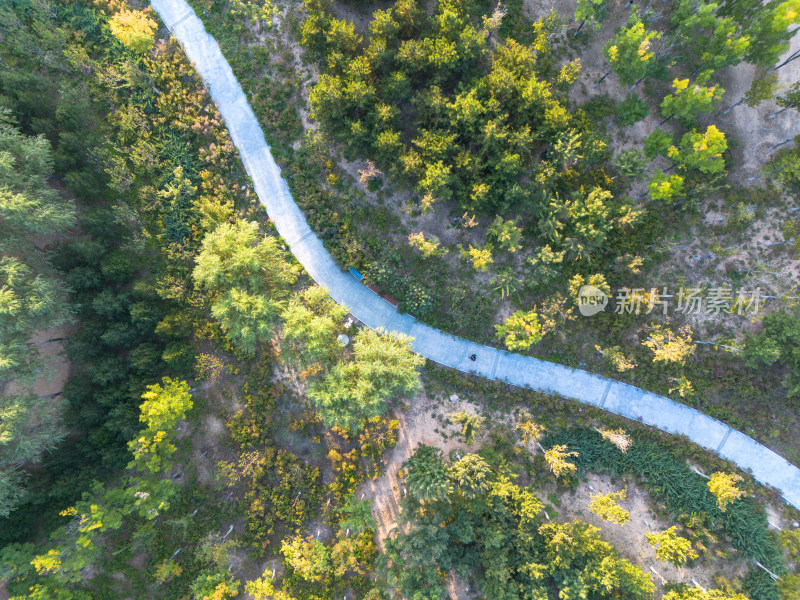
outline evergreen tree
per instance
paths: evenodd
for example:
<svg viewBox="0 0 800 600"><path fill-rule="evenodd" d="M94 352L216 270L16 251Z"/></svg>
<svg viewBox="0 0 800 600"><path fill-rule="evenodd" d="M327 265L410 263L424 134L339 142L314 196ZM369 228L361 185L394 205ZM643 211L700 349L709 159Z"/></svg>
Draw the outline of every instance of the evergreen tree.
<svg viewBox="0 0 800 600"><path fill-rule="evenodd" d="M307 368L314 364L329 367L343 358L343 349L337 340L338 335L344 332L344 319L347 314L347 309L339 305L329 297L326 289L314 286L295 294L284 307L281 316L284 324L282 334L286 343L285 352L299 362L300 366Z"/></svg>
<svg viewBox="0 0 800 600"><path fill-rule="evenodd" d="M308 390L308 398L317 409L324 423L329 427L341 427L353 432L361 428L366 420L384 414L387 402L400 396L416 393L419 387L417 370L425 360L410 349L410 338L397 334L387 334L365 329L359 333L354 343L352 360L335 365L324 378L311 384Z"/></svg>
<svg viewBox="0 0 800 600"><path fill-rule="evenodd" d="M254 353L258 345L268 340L274 331L275 322L282 311L282 300L287 296L299 273L299 267L289 262L277 239L271 236L266 236L259 240L258 224L240 220L234 224L224 223L203 239L193 276L196 285L209 291L211 296L211 311L234 346L246 354Z"/></svg>
<svg viewBox="0 0 800 600"><path fill-rule="evenodd" d="M40 398L29 389L41 364L38 351L32 340L36 332L61 325L71 317L65 288L50 265L46 253L37 243L38 237L44 235L58 235L75 222L75 210L71 203L63 201L47 182L54 166L50 145L44 137L26 137L14 126L8 109L0 108L0 255L0 385L12 383L0 401L0 518L8 516L24 497L22 466L38 459L43 451L53 448L63 435L59 430L57 404L54 399Z"/></svg>
<svg viewBox="0 0 800 600"><path fill-rule="evenodd" d="M417 500L427 503L446 500L452 489L452 485L448 475L448 471L443 461L441 450L424 444L420 444L409 459L403 463L403 468L407 470L406 483L409 494Z"/></svg>

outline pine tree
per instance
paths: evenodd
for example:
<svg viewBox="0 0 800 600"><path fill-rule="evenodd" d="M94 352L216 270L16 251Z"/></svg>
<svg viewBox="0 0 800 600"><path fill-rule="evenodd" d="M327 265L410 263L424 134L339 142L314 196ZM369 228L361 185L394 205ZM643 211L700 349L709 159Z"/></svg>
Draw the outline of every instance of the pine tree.
<svg viewBox="0 0 800 600"><path fill-rule="evenodd" d="M247 355L254 353L260 343L266 342L272 335L278 318L282 311L282 300L288 295L290 286L294 284L299 272L299 267L289 262L277 239L271 236L260 237L257 223L240 220L233 224L224 223L204 238L197 258L193 276L196 285L209 291L211 298L211 311L234 346Z"/></svg>
<svg viewBox="0 0 800 600"><path fill-rule="evenodd" d="M367 420L384 414L387 402L400 396L416 393L419 387L417 370L425 360L410 349L411 338L397 334L389 334L363 329L354 341L352 361L336 364L322 380L313 382L308 389L308 398L317 409L324 423L329 427L338 426L353 432L362 427Z"/></svg>
<svg viewBox="0 0 800 600"><path fill-rule="evenodd" d="M306 368L317 364L324 368L329 367L342 359L344 352L336 337L344 332L344 319L349 311L329 298L327 289L316 286L312 286L294 295L283 308L281 315L283 322L282 336L286 343L282 357L295 359L301 367Z"/></svg>
<svg viewBox="0 0 800 600"><path fill-rule="evenodd" d="M63 435L58 426L58 402L52 399L39 398L30 388L42 364L37 347L32 341L35 333L61 325L69 319L71 312L63 283L55 274L44 251L33 242L41 235L58 235L75 222L75 210L73 204L61 200L47 182L53 168L52 151L44 136L27 137L14 126L9 110L0 107L0 255L0 385L12 383L0 401L0 518L5 517L16 508L25 495L23 484L24 476L18 469L27 462L37 460L43 451L54 447Z"/></svg>
<svg viewBox="0 0 800 600"><path fill-rule="evenodd" d="M444 464L441 450L421 443L411 457L403 463L403 468L407 470L406 483L409 494L414 498L425 503L447 500L452 488L447 469Z"/></svg>

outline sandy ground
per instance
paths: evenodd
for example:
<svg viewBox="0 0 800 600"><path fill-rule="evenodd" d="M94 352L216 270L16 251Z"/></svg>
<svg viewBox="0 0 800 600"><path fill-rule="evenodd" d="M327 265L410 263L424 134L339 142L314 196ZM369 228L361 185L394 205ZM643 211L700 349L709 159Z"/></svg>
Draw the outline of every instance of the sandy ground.
<svg viewBox="0 0 800 600"><path fill-rule="evenodd" d="M39 332L32 339L32 343L36 345L44 364L41 374L34 383L33 391L39 396L47 396L61 392L70 374L70 364L63 352L63 339L74 333L75 325L63 325L63 326ZM16 393L20 388L13 382L6 385L2 393L7 394Z"/></svg>

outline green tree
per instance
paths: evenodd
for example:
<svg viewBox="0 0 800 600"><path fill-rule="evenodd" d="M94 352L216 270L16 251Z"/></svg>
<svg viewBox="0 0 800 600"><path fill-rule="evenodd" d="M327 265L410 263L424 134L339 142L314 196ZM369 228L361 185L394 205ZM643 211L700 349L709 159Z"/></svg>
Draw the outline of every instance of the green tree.
<svg viewBox="0 0 800 600"><path fill-rule="evenodd" d="M653 176L648 184L648 192L653 200L663 201L669 204L676 201L684 196L684 177L680 175L674 174L669 176L659 169L655 169Z"/></svg>
<svg viewBox="0 0 800 600"><path fill-rule="evenodd" d="M653 43L660 39L662 33L647 30L638 13L634 12L630 16L627 26L621 27L613 40L609 41L602 51L611 64L611 68L617 75L622 83L629 86L634 85L639 81L652 73L656 65Z"/></svg>
<svg viewBox="0 0 800 600"><path fill-rule="evenodd" d="M785 92L777 98L777 103L784 108L768 116L768 120L790 109L800 109L800 82L795 82L789 86Z"/></svg>
<svg viewBox="0 0 800 600"><path fill-rule="evenodd" d="M670 135L660 129L656 129L645 139L644 150L644 154L648 159L652 159L659 155L663 156L667 156L670 148L674 141Z"/></svg>
<svg viewBox="0 0 800 600"><path fill-rule="evenodd" d="M388 334L364 328L357 336L353 346L353 357L351 361L335 365L324 379L312 383L308 390L308 398L317 409L324 423L330 427L335 426L354 431L360 428L365 420L382 415L385 411L387 402L400 396L414 394L419 388L417 369L424 363L424 359L412 351L410 338L394 333Z"/></svg>
<svg viewBox="0 0 800 600"><path fill-rule="evenodd" d="M746 103L748 107L754 108L763 102L772 98L776 91L778 83L778 78L776 73L766 73L754 78L749 89L742 98L732 105L721 114L727 115L731 110L742 103Z"/></svg>
<svg viewBox="0 0 800 600"><path fill-rule="evenodd" d="M707 0L679 0L671 17L680 46L694 54L693 58L702 66L715 72L727 66L738 64L745 56L751 45L751 37L743 32L741 28L732 17L719 15L719 3Z"/></svg>
<svg viewBox="0 0 800 600"><path fill-rule="evenodd" d="M644 119L649 114L649 106L639 96L632 92L626 96L626 99L618 104L615 109L616 117L606 128L610 127L612 123L618 120L625 126L630 126Z"/></svg>
<svg viewBox="0 0 800 600"><path fill-rule="evenodd" d="M762 331L758 334L751 334L746 337L742 354L747 365L752 368L759 368L764 365L768 366L778 363L786 367L783 385L787 391L788 396L793 398L800 395L800 315L795 311L779 310L766 315L762 320Z"/></svg>
<svg viewBox="0 0 800 600"><path fill-rule="evenodd" d="M330 568L330 559L329 552L323 543L311 537L305 538L298 536L282 541L281 549L285 562L295 573L308 582L315 582L322 581L328 573Z"/></svg>
<svg viewBox="0 0 800 600"><path fill-rule="evenodd" d="M270 0L233 0L231 11L231 15L241 15L250 22L254 24L262 20L268 27L272 25L272 19L277 10L273 5Z"/></svg>
<svg viewBox="0 0 800 600"><path fill-rule="evenodd" d="M599 27L599 22L605 17L607 0L578 0L575 12L575 19L580 21L579 26L575 33L576 36L587 20L598 22L596 27Z"/></svg>
<svg viewBox="0 0 800 600"><path fill-rule="evenodd" d="M512 351L527 350L532 346L540 341L543 335L539 315L533 311L516 311L502 324L496 324L495 327L497 337L502 340L508 349Z"/></svg>
<svg viewBox="0 0 800 600"><path fill-rule="evenodd" d="M446 500L450 493L452 484L448 476L448 471L443 462L441 450L424 444L420 444L409 459L403 463L403 468L407 470L406 483L410 495L417 500L427 503Z"/></svg>
<svg viewBox="0 0 800 600"><path fill-rule="evenodd" d="M779 183L789 189L794 190L800 189L800 135L794 139L795 145L793 148L781 150L766 166L765 171L777 179Z"/></svg>
<svg viewBox="0 0 800 600"><path fill-rule="evenodd" d="M267 235L260 240L257 223L239 220L235 224L224 223L203 239L195 268L192 274L196 285L211 292L211 311L232 343L245 354L253 354L259 344L267 341L273 333L275 322L282 311L282 300L288 295L289 289L297 280L300 267L288 261L276 238Z"/></svg>
<svg viewBox="0 0 800 600"><path fill-rule="evenodd" d="M788 48L790 39L795 25L800 23L800 5L797 0L774 0L765 4L752 1L742 1L741 6L729 2L726 9L736 21L750 40L750 44L745 56L747 60L761 67L771 67Z"/></svg>
<svg viewBox="0 0 800 600"><path fill-rule="evenodd" d="M344 320L348 312L346 308L336 303L329 297L326 289L314 285L294 295L285 306L281 315L283 322L283 338L288 344L287 353L297 360L304 368L317 363L327 367L342 359L343 350L337 339L338 335L344 332Z"/></svg>
<svg viewBox="0 0 800 600"><path fill-rule="evenodd" d="M678 535L676 526L673 526L668 529L659 533L652 533L648 532L644 535L651 546L657 547L656 554L657 559L664 562L669 562L680 568L689 561L698 557L697 553L692 546L691 541Z"/></svg>
<svg viewBox="0 0 800 600"><path fill-rule="evenodd" d="M693 131L685 133L681 140L680 147L671 146L668 151L668 156L674 160L682 169L689 169L708 174L720 174L724 171L725 165L723 154L727 149L727 142L724 133L713 125L709 125L705 132Z"/></svg>
<svg viewBox="0 0 800 600"><path fill-rule="evenodd" d="M725 90L716 85L712 86L707 85L713 71L707 70L699 74L692 85L688 79L674 79L673 84L674 92L666 96L662 102L661 107L662 115L667 119L676 117L682 121L684 125L689 126L694 123L698 115L711 112L721 101Z"/></svg>

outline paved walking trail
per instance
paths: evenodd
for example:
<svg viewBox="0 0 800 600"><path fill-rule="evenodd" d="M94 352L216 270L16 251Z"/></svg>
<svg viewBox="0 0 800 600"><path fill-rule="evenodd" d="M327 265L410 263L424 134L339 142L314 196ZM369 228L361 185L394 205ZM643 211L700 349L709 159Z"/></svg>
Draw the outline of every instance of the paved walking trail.
<svg viewBox="0 0 800 600"><path fill-rule="evenodd" d="M398 314L394 307L338 267L307 223L302 212L295 203L265 140L259 124L238 82L214 38L206 32L202 23L185 0L151 0L151 4L179 42L201 76L227 125L257 194L282 237L286 240L296 258L319 285L326 287L337 302L348 307L353 315L368 326L402 333L414 338L413 350L434 362L463 371L583 402L674 434L679 434L735 463L744 470L749 470L760 483L777 488L788 503L800 510L800 469L749 437L700 412L661 396L590 373L473 343L428 327L410 316Z"/></svg>

